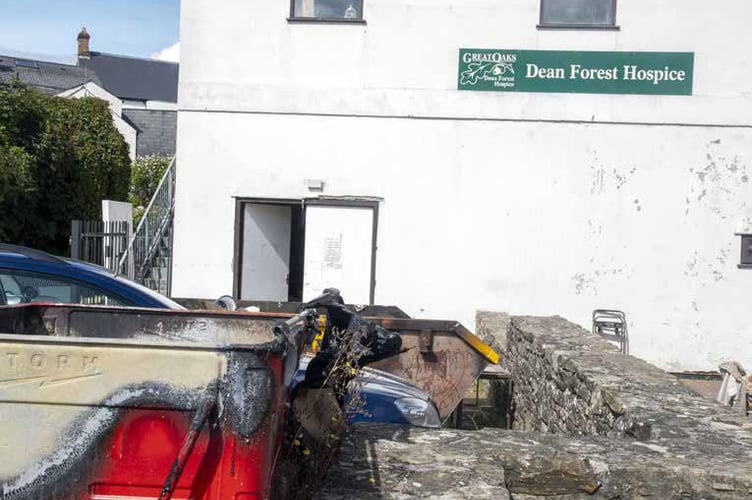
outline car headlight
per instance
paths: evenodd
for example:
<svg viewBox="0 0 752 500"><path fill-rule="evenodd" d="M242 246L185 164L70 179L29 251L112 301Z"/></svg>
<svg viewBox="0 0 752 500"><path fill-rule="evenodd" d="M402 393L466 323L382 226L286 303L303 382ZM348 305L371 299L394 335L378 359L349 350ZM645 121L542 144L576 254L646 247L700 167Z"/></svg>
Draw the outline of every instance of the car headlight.
<svg viewBox="0 0 752 500"><path fill-rule="evenodd" d="M422 427L441 427L441 422L438 413L434 405L428 401L415 398L408 397L396 400L394 404L403 416L409 421L411 425Z"/></svg>

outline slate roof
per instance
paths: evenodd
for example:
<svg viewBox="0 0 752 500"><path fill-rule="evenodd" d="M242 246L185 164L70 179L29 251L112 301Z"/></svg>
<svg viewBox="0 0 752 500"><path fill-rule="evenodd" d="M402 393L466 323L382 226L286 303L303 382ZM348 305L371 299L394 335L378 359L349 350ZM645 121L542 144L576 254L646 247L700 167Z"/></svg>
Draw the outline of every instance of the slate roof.
<svg viewBox="0 0 752 500"><path fill-rule="evenodd" d="M178 77L179 64L157 60L115 55L91 51L89 59L79 59L79 67L88 68L97 74L103 87L109 92L121 99L140 100L152 100L177 103Z"/></svg>
<svg viewBox="0 0 752 500"><path fill-rule="evenodd" d="M0 85L9 84L17 77L21 82L34 87L48 94L53 95L91 81L98 85L102 85L97 75L89 69L77 66L43 61L25 59L8 56L0 55Z"/></svg>

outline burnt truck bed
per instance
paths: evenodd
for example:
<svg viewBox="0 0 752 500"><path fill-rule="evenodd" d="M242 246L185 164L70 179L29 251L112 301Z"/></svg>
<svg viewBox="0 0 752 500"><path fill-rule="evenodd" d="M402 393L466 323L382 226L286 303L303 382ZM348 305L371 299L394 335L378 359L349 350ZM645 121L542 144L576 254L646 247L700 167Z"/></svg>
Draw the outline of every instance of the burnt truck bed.
<svg viewBox="0 0 752 500"><path fill-rule="evenodd" d="M248 499L267 497L282 433L289 386L298 364L306 329L313 325L311 312L295 316L264 313L224 313L52 305L27 305L0 309L0 494L0 498L57 499L177 498Z"/></svg>

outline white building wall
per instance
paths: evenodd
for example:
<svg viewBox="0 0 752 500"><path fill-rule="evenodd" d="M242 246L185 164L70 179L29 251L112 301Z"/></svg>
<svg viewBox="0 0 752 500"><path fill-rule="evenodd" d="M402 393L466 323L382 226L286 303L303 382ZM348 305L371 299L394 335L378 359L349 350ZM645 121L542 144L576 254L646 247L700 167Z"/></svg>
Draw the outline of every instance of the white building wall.
<svg viewBox="0 0 752 500"><path fill-rule="evenodd" d="M183 0L181 42L188 54L181 63L180 109L267 112L288 112L451 117L719 124L749 125L752 108L752 68L745 48L752 45L752 33L745 24L752 14L752 4L743 0L726 1L722 7L698 0L636 0L618 3L617 16L618 31L538 30L538 0L468 0L455 2L432 0L393 1L389 0L365 1L366 25L298 24L286 22L290 7L285 1L269 5L227 0L220 7L207 0ZM652 51L695 51L694 95L690 97L457 92L458 49L462 47L555 50Z"/></svg>
<svg viewBox="0 0 752 500"><path fill-rule="evenodd" d="M558 314L588 326L592 309L604 307L624 310L629 318L632 353L671 369L711 369L728 357L752 365L752 341L745 298L752 286L752 271L738 269L739 237L733 233L745 217L752 217L752 84L752 69L745 52L752 38L744 24L752 5L740 0L719 6L697 1L619 1L617 15L620 31L537 31L538 1L467 0L462 2L365 0L366 25L287 24L288 4L229 1L184 0L178 136L178 174L173 290L176 296L216 297L232 290L235 197L310 198L304 179L324 179L326 196L380 196L376 303L400 305L414 316L457 319L472 327L475 309L504 310L514 314ZM695 51L694 95L689 97L465 92L456 91L458 48Z"/></svg>

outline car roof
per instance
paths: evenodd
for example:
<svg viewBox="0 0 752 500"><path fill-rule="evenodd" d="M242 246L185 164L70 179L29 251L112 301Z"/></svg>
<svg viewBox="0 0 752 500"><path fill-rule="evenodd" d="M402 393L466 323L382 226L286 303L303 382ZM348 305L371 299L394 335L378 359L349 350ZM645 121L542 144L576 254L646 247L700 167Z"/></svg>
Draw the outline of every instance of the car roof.
<svg viewBox="0 0 752 500"><path fill-rule="evenodd" d="M81 281L87 282L100 288L109 289L113 292L124 296L126 300L137 303L135 305L145 307L165 307L173 309L184 309L183 307L166 297L137 283L115 274L103 267L93 264L57 256L38 250L10 244L0 243L0 265L20 266L17 269L48 274L57 274Z"/></svg>
<svg viewBox="0 0 752 500"><path fill-rule="evenodd" d="M117 275L106 268L95 264L53 255L43 251L25 247L10 244L0 243L0 257L9 257L12 259L20 257L26 259L64 266L71 266L77 269L112 278Z"/></svg>
<svg viewBox="0 0 752 500"><path fill-rule="evenodd" d="M6 253L13 254L33 259L42 260L48 262L65 262L62 258L53 255L42 251L20 246L4 243L0 243L0 253Z"/></svg>

